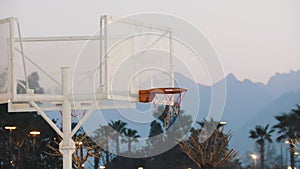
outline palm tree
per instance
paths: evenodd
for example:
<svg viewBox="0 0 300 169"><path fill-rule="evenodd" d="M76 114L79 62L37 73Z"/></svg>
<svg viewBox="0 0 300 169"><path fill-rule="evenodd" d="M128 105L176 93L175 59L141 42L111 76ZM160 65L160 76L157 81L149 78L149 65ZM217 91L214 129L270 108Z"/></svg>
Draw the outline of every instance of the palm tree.
<svg viewBox="0 0 300 169"><path fill-rule="evenodd" d="M100 154L97 156L101 157L101 154L104 153L105 155L105 163L107 166L110 162L111 158L110 159L111 153L109 151L109 146L110 140L113 135L113 132L111 127L107 125L100 125L100 127L94 131L94 134L93 139L95 143L95 144L99 145L103 148L100 148L101 151L97 152ZM100 162L97 160L96 158L96 162Z"/></svg>
<svg viewBox="0 0 300 169"><path fill-rule="evenodd" d="M124 135L125 133L126 139L123 139L122 141L128 144L128 153L131 153L131 144L134 142L138 142L138 139L136 139L140 137L140 134L139 136L137 130L130 129L126 129Z"/></svg>
<svg viewBox="0 0 300 169"><path fill-rule="evenodd" d="M300 106L299 105L295 105L298 107L296 109L292 109L292 113L295 114L297 120L300 120ZM297 136L299 139L300 135L300 123L296 123L295 126L296 124Z"/></svg>
<svg viewBox="0 0 300 169"><path fill-rule="evenodd" d="M123 122L120 120L117 121L111 121L109 124L109 126L115 130L113 137L114 141L115 139L116 145L116 153L119 154L120 152L120 146L119 146L120 144L119 139L121 135L121 138L124 133L126 128L127 123L125 122Z"/></svg>
<svg viewBox="0 0 300 169"><path fill-rule="evenodd" d="M269 124L268 124L264 127L260 125L257 125L255 128L255 130L250 130L250 134L249 138L256 140L256 142L260 147L260 153L261 169L264 169L264 159L265 145L265 141L272 142L271 135L272 131L273 133L274 131L273 129L269 130Z"/></svg>
<svg viewBox="0 0 300 169"><path fill-rule="evenodd" d="M288 140L289 144L290 154L290 166L294 169L295 165L294 153L295 151L295 143L297 138L299 138L299 123L300 117L299 119L300 115L295 112L299 110L291 110L293 111L287 114L285 113L281 114L283 115L275 116L276 121L277 120L278 120L278 124L274 125L273 128L276 128L279 135L276 139L277 142Z"/></svg>

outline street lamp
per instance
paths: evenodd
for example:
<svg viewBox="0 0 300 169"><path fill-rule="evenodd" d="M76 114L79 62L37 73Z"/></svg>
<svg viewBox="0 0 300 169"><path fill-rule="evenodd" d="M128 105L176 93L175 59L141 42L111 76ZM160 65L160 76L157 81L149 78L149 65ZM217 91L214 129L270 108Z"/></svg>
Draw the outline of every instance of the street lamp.
<svg viewBox="0 0 300 169"><path fill-rule="evenodd" d="M84 143L81 141L76 141L75 144L79 146L80 146Z"/></svg>
<svg viewBox="0 0 300 169"><path fill-rule="evenodd" d="M77 148L76 149L76 153L78 157L78 146L79 148L79 155L80 163L83 163L81 164L83 169L84 167L84 163L81 162L83 162L83 142L81 141L76 141L75 143Z"/></svg>
<svg viewBox="0 0 300 169"><path fill-rule="evenodd" d="M40 135L40 131L30 131L30 134L34 136Z"/></svg>
<svg viewBox="0 0 300 169"><path fill-rule="evenodd" d="M228 123L225 121L220 121L219 124L222 125L226 125Z"/></svg>
<svg viewBox="0 0 300 169"><path fill-rule="evenodd" d="M138 167L138 169L143 169L143 167Z"/></svg>
<svg viewBox="0 0 300 169"><path fill-rule="evenodd" d="M7 130L10 130L10 133L13 129L14 130L18 127L14 126L7 126L3 127Z"/></svg>
<svg viewBox="0 0 300 169"><path fill-rule="evenodd" d="M12 140L12 131L16 129L18 127L14 126L5 126L4 128L7 130L9 130L10 135L9 142L11 148Z"/></svg>
<svg viewBox="0 0 300 169"><path fill-rule="evenodd" d="M30 131L29 134L32 135L33 139L33 156L35 159L35 153L36 139L37 136L40 135L40 131L34 130L35 131Z"/></svg>
<svg viewBox="0 0 300 169"><path fill-rule="evenodd" d="M9 146L11 159L13 159L12 148L12 132L14 129L15 131L17 127L15 126L5 126L4 128L7 130L9 130ZM11 161L10 162L13 166L13 161Z"/></svg>
<svg viewBox="0 0 300 169"><path fill-rule="evenodd" d="M107 167L103 166L100 166L100 169L105 169Z"/></svg>
<svg viewBox="0 0 300 169"><path fill-rule="evenodd" d="M224 126L228 123L225 121L219 121L218 125L217 123L217 128L219 128Z"/></svg>
<svg viewBox="0 0 300 169"><path fill-rule="evenodd" d="M257 158L258 158L256 154L250 154L251 157L254 161L254 168L256 169L257 167Z"/></svg>

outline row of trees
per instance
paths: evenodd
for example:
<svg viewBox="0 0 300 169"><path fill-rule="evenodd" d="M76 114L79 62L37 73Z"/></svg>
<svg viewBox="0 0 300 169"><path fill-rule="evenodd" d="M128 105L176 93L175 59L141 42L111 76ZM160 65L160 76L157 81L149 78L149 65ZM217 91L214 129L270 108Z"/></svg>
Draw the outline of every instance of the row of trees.
<svg viewBox="0 0 300 169"><path fill-rule="evenodd" d="M136 168L141 165L145 168L185 168L217 169L242 168L241 163L236 159L233 158L237 156L237 152L232 149L228 149L228 144L232 135L230 133L223 133L224 129L222 125L212 120L213 121L208 121L198 122L200 128L193 128L186 138L177 142L173 148L161 154L155 156L142 158L129 158L120 156L116 156L105 164L107 168L128 168ZM162 136L160 140L153 140L149 139L148 145L141 150L130 152L139 156L144 153L145 157L149 152L153 151L152 147L163 147L164 143L170 143L168 139L172 139L176 133L175 134ZM151 123L151 128L149 133L149 137L157 136L163 132L163 127L160 122L159 117L158 120ZM176 129L176 126L172 126L175 128L169 128L172 130ZM118 120L116 124L121 124ZM201 136L207 136L205 138ZM116 141L120 139L116 139Z"/></svg>
<svg viewBox="0 0 300 169"><path fill-rule="evenodd" d="M266 126L257 125L254 130L250 130L250 138L255 139L260 148L260 159L261 169L265 169L265 146L266 142L273 142L271 137L274 131L277 131L278 137L277 135L276 141L279 142L285 142L289 144L290 160L290 165L292 169L295 169L295 146L298 141L299 143L300 133L300 107L298 104L296 109L292 109L289 113L284 113L275 117L275 119L279 122L271 128L270 128L268 123Z"/></svg>
<svg viewBox="0 0 300 169"><path fill-rule="evenodd" d="M61 168L61 157L57 158L44 153L46 150L47 144L53 141L56 136L56 134L48 124L41 117L34 113L7 113L7 105L1 103L0 108L0 126L1 124L0 133L0 168L6 168L4 169L15 168L19 169L24 168L52 168ZM36 130L40 131L41 135L33 135L29 133L32 131L36 131ZM5 127L12 126L17 128L14 129L9 129Z"/></svg>
<svg viewBox="0 0 300 169"><path fill-rule="evenodd" d="M137 143L139 136L137 130L128 128L126 123L119 120L109 122L107 125L100 126L95 132L95 136L88 136L82 128L74 135L73 139L77 145L73 157L73 168L82 169L86 161L93 159L94 162L93 167L98 169L100 165L104 165L108 168L136 168L139 166L146 168L189 168L187 167L209 169L220 168L225 169L234 166L242 167L239 161L233 159L237 154L237 152L227 147L232 133L224 133L223 126L217 125L217 129L212 131L207 135L209 126L219 124L213 121L198 123L200 127L194 128L190 131L192 121L191 117L182 111L177 119L181 122L175 122L166 134L164 134L163 120L164 112L154 112L153 115L158 119L151 122L148 144L140 149L133 148L133 143ZM59 144L61 140L57 135L43 119L35 113L17 113L11 114L5 113L1 113L0 145L1 149L0 162L0 168L62 168L62 157L59 151ZM148 157L151 152L156 148L165 146L174 141L174 147L163 153L152 157ZM13 125L18 126L16 130L10 132L3 127L8 125ZM28 132L38 129L41 133L39 136L34 138ZM123 153L133 156L136 155L140 157L145 156L144 158L129 158L116 155ZM114 153L108 152L110 144L114 146ZM6 105L0 105L2 112L7 112ZM189 133L182 139L182 133ZM109 144L107 137L112 139ZM156 136L160 136L155 139L150 139ZM122 152L119 147L123 147ZM77 125L74 122L73 126Z"/></svg>
<svg viewBox="0 0 300 169"><path fill-rule="evenodd" d="M55 168L62 168L62 156L59 150L59 144L62 140L45 121L42 117L33 112L27 113L7 113L7 104L0 104L0 126L1 124L0 133L0 147L1 151L0 156L0 168ZM73 168L81 169L84 165L83 164L91 157L95 158L95 168L99 169L100 160L103 155L101 154L108 154L106 162L107 164L111 162L112 157L116 157L114 155L103 149L88 135L81 129L74 135L73 140L75 141L76 145L75 153L73 155ZM138 131L124 127L128 124L118 120L119 121L111 121L108 126L103 126L98 129L103 131L108 127L116 133L126 134L125 135L128 139L122 139L122 142L128 144L128 151L130 152L131 143L136 141ZM31 135L29 131L39 131L40 135ZM12 127L12 126L16 127L13 131L5 128L9 126ZM71 127L75 127L76 123L73 123ZM101 138L105 138L103 134ZM113 137L116 138L117 134Z"/></svg>
<svg viewBox="0 0 300 169"><path fill-rule="evenodd" d="M191 129L192 120L189 115L185 115L183 111L180 112L177 123L176 122L163 134L164 130L163 125L163 118L166 112L159 108L158 111L153 113L153 116L157 118L157 120L152 121L149 133L149 138L146 146L141 149L132 152L129 143L127 153L141 157L141 155L147 156L157 148L164 148L169 144L174 143L174 147L164 153L154 156L135 159L118 156L114 156L111 160L106 161L106 166L109 168L121 168L125 166L128 168L137 168L140 164L145 168L190 168L213 169L219 168L220 169L233 168L231 167L242 168L239 160L233 158L237 156L237 151L227 148L232 134L230 133L224 133L223 127L224 126L213 120L209 121L198 122L200 127ZM126 134L126 123L119 121L109 123L109 126L101 126L95 133L103 133L98 131L105 129L108 130L107 127L112 128L120 134L117 134L113 132L107 132L113 134L109 136L107 135L101 138L112 137L116 146L116 151L121 154L118 147L120 144L118 143ZM106 146L105 149L108 149L108 143L102 140L102 145ZM135 134L131 139L136 139L139 135ZM108 159L109 155L107 155L106 160ZM183 134L190 133L184 136Z"/></svg>

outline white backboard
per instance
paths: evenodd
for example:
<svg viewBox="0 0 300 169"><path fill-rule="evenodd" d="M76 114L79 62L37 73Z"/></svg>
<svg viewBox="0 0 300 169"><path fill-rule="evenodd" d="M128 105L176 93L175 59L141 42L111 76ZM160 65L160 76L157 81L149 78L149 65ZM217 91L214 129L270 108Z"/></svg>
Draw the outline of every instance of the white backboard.
<svg viewBox="0 0 300 169"><path fill-rule="evenodd" d="M57 110L61 109L61 104L48 98L54 98L62 94L61 89L62 82L61 75L61 67L70 67L72 71L72 95L74 99L74 107L80 107L95 100L100 101L109 100L127 105L138 102L138 90L174 86L174 80L172 38L172 33L170 28L134 20L122 18L117 19L109 16L102 16L100 20L100 26L98 31L92 36L71 36L49 37L25 37L13 36L21 33L15 18L4 19L0 21L0 44L1 51L0 74L1 78L0 89L1 101L6 102L11 101L9 110L13 111L24 110L32 111L31 107L26 103L26 97L33 94L28 92L27 86L38 96L39 106L44 110ZM23 102L27 104L19 106Z"/></svg>
<svg viewBox="0 0 300 169"><path fill-rule="evenodd" d="M172 34L170 28L129 19L127 18L114 18L109 16L105 16L101 18L103 23L100 32L103 39L103 51L102 56L103 64L100 71L104 73L101 80L102 86L101 90L107 92L107 98L110 99L137 101L138 95L138 90L163 87L174 87L174 81L172 41Z"/></svg>

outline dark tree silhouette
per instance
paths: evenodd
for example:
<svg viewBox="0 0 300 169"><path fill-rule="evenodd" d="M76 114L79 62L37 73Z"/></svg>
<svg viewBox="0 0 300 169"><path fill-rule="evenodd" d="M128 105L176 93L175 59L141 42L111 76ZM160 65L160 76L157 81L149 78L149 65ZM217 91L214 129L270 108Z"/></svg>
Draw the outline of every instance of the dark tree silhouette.
<svg viewBox="0 0 300 169"><path fill-rule="evenodd" d="M111 121L109 124L110 128L111 126L113 130L115 130L114 132L113 139L116 143L116 154L119 154L120 152L120 137L122 137L126 129L126 127L127 123L120 121L122 120L119 120L115 121Z"/></svg>
<svg viewBox="0 0 300 169"><path fill-rule="evenodd" d="M277 131L277 132L279 135L276 139L277 142L288 140L289 144L290 158L290 166L294 169L295 167L295 160L294 156L295 150L295 144L300 135L299 128L300 115L299 111L299 106L297 106L297 109L293 109L290 113L283 113L282 115L276 116L275 115L275 119L279 122L277 124L272 127L278 130Z"/></svg>
<svg viewBox="0 0 300 169"><path fill-rule="evenodd" d="M136 139L140 137L140 134L139 136L137 130L130 129L126 129L124 133L125 136L127 136L123 139L122 140L123 142L128 144L128 153L132 154L130 153L132 153L131 150L131 144L134 142L138 142L138 139Z"/></svg>
<svg viewBox="0 0 300 169"><path fill-rule="evenodd" d="M206 135L207 132L204 130L212 129L207 126L216 126L217 123L213 121L205 122L205 126L199 129L194 129L189 137L186 141L182 141L179 143L181 150L189 156L189 158L195 162L199 168L204 169L214 169L222 166L232 159L237 156L237 152L232 149L228 150L228 144L232 135L231 133L223 134L223 128L219 128L213 127L215 131L209 131L211 135Z"/></svg>
<svg viewBox="0 0 300 169"><path fill-rule="evenodd" d="M33 112L27 113L7 113L7 104L1 104L0 107L1 112L0 115L0 122L1 126L0 131L0 145L1 149L0 158L0 168L11 168L13 167L18 169L25 168L33 168L31 169L40 168L61 168L61 162L62 158L50 156L45 153L46 149L46 145L52 142L56 134L52 128L48 125L42 117ZM33 130L37 130L41 133L38 137L34 137L28 133ZM17 127L14 131L7 131L4 127L8 125L13 125ZM10 145L8 140L11 140L11 147Z"/></svg>
<svg viewBox="0 0 300 169"><path fill-rule="evenodd" d="M249 138L256 140L256 143L259 145L260 149L260 153L261 169L264 169L264 165L265 157L264 159L265 149L265 141L272 142L271 135L274 131L273 129L269 130L269 124L264 127L259 125L258 124L255 128L255 130L250 130L250 134Z"/></svg>
<svg viewBox="0 0 300 169"><path fill-rule="evenodd" d="M102 147L97 149L102 151L98 151L99 153L99 155L98 156L103 158L103 165L104 163L107 167L109 165L112 160L115 156L115 155L109 152L110 139L112 138L115 133L115 131L108 125L100 125L99 128L94 131L94 134L93 139L95 143L96 144L101 146ZM101 155L104 154L103 156ZM99 164L94 164L97 165ZM96 158L98 158L97 156Z"/></svg>

